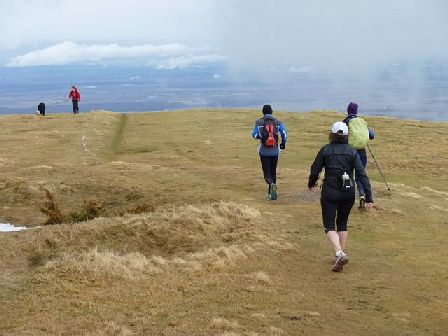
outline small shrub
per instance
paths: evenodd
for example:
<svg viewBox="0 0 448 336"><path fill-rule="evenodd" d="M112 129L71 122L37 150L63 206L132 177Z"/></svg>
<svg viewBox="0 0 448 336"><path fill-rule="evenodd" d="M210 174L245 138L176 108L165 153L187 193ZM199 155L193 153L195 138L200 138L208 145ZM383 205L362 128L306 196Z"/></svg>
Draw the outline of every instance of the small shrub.
<svg viewBox="0 0 448 336"><path fill-rule="evenodd" d="M103 207L101 204L97 203L98 202L94 199L91 199L84 202L85 213L87 214L87 219L91 219L95 218L99 216L101 211Z"/></svg>
<svg viewBox="0 0 448 336"><path fill-rule="evenodd" d="M90 220L99 216L103 207L102 205L98 203L95 199L92 199L84 201L84 207L82 211L78 212L71 212L69 215L72 221L77 222L81 222L85 221Z"/></svg>
<svg viewBox="0 0 448 336"><path fill-rule="evenodd" d="M58 205L57 204L55 200L54 194L47 189L45 187L44 189L47 200L44 204L44 205L40 207L40 211L45 214L47 215L47 219L44 225L57 224L61 224L63 221L63 217Z"/></svg>
<svg viewBox="0 0 448 336"><path fill-rule="evenodd" d="M71 212L69 215L70 219L74 222L82 222L88 220L87 214L84 212Z"/></svg>

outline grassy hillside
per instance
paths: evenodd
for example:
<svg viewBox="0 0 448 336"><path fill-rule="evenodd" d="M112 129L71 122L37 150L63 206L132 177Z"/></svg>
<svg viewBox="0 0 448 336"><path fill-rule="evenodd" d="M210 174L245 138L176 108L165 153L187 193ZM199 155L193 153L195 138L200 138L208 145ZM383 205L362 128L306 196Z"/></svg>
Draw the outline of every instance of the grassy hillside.
<svg viewBox="0 0 448 336"><path fill-rule="evenodd" d="M326 143L331 123L345 117L337 112L276 113L290 131L287 149L280 156L278 182L280 199L271 203L264 199L265 188L255 142L249 135L258 111L222 110L202 110L159 113L124 114L99 112L78 115L22 116L3 116L0 152L0 222L40 227L17 233L0 233L0 335L404 335L445 335L448 328L448 253L446 249L448 186L446 173L448 124L381 118L365 118L377 135L371 147L393 191L389 194L371 158L368 171L374 189L376 208L364 213L354 209L349 222L348 252L351 261L340 275L331 272L332 252L321 227L319 195L308 192L306 187L309 168L319 148ZM53 220L63 224L42 225Z"/></svg>

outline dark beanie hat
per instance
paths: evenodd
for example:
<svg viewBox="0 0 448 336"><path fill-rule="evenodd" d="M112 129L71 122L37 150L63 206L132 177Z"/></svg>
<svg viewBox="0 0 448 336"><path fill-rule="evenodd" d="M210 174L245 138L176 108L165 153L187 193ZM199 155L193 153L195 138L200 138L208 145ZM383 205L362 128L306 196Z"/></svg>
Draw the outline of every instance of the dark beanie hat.
<svg viewBox="0 0 448 336"><path fill-rule="evenodd" d="M347 108L347 111L349 115L353 114L357 114L358 106L356 103L350 102Z"/></svg>
<svg viewBox="0 0 448 336"><path fill-rule="evenodd" d="M273 111L271 105L264 105L262 110L263 114L264 115L269 114L273 114Z"/></svg>

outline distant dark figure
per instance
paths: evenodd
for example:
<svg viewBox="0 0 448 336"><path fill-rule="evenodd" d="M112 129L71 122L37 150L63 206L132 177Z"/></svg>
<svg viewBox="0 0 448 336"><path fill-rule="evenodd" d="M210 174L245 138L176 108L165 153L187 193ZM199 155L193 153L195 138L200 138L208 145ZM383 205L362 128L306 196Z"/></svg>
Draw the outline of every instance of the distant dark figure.
<svg viewBox="0 0 448 336"><path fill-rule="evenodd" d="M268 191L266 194L267 200L277 200L277 195L276 174L279 152L279 147L284 151L287 139L287 132L282 122L276 119L272 116L273 112L271 105L264 105L262 110L263 116L257 120L252 132L252 137L260 140L261 144L260 145L259 152L264 178L268 186ZM281 139L281 144L278 143L280 133Z"/></svg>
<svg viewBox="0 0 448 336"><path fill-rule="evenodd" d="M72 86L72 88L69 94L69 99L71 99L73 107L73 112L74 114L78 114L79 112L79 108L78 103L80 100L80 94L76 87L74 86Z"/></svg>
<svg viewBox="0 0 448 336"><path fill-rule="evenodd" d="M39 113L41 116L45 116L45 103L41 102L38 105L37 110L38 108Z"/></svg>

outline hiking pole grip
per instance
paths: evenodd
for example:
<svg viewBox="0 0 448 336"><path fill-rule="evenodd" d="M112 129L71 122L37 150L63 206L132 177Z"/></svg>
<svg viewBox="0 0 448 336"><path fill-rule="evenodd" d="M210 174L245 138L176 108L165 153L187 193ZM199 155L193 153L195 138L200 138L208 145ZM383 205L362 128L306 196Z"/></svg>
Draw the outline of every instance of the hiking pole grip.
<svg viewBox="0 0 448 336"><path fill-rule="evenodd" d="M381 175L386 186L389 192L391 192L391 190L388 185L384 175L383 174L378 164L372 151L371 150L369 145L367 145L367 147L374 161L377 168L380 173L380 175Z"/></svg>

